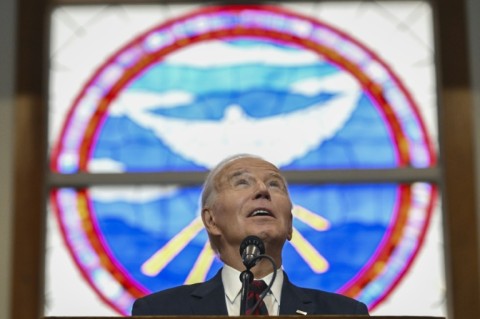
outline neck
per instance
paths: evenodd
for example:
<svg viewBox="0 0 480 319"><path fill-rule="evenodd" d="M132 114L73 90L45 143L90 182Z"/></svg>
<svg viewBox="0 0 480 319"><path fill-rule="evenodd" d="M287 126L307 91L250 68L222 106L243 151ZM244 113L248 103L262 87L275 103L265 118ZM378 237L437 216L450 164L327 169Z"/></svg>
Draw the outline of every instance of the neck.
<svg viewBox="0 0 480 319"><path fill-rule="evenodd" d="M264 258L251 269L251 271L253 274L255 279L260 279L272 273L272 272L277 270L281 265L281 261L279 264L276 260L275 263L276 269L274 269L272 263L268 260Z"/></svg>

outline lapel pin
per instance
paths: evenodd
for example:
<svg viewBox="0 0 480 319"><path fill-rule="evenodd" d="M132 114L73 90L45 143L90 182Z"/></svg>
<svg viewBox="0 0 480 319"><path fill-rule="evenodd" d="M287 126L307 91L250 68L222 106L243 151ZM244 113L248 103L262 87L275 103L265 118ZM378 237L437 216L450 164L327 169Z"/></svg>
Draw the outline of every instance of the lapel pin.
<svg viewBox="0 0 480 319"><path fill-rule="evenodd" d="M299 314L303 315L307 315L307 312L300 310L296 310L296 313Z"/></svg>

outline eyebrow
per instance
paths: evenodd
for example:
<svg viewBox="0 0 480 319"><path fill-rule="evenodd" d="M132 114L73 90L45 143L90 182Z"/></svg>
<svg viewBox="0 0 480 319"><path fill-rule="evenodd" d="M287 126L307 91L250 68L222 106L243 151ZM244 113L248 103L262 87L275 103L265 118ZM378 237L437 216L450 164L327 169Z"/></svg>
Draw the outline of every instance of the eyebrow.
<svg viewBox="0 0 480 319"><path fill-rule="evenodd" d="M230 180L237 177L245 174L249 174L249 171L246 169L241 169L232 173L227 176L227 179ZM269 174L268 175L269 178L277 178L281 180L285 183L286 183L286 181L284 177L279 173L274 171Z"/></svg>
<svg viewBox="0 0 480 319"><path fill-rule="evenodd" d="M247 173L249 172L245 169L241 169L239 170L238 170L228 175L227 178L229 180L242 175Z"/></svg>
<svg viewBox="0 0 480 319"><path fill-rule="evenodd" d="M270 177L274 177L284 180L286 179L279 173L277 172L272 172L273 173L269 174Z"/></svg>

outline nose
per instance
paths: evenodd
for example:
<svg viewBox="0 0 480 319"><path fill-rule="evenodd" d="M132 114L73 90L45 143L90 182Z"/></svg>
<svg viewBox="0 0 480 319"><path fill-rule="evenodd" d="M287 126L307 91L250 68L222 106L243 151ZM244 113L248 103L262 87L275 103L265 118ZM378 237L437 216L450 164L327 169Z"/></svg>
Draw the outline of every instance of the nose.
<svg viewBox="0 0 480 319"><path fill-rule="evenodd" d="M265 184L264 182L258 182L257 184L257 188L255 191L254 199L265 199L270 200L271 198L271 196L268 188Z"/></svg>

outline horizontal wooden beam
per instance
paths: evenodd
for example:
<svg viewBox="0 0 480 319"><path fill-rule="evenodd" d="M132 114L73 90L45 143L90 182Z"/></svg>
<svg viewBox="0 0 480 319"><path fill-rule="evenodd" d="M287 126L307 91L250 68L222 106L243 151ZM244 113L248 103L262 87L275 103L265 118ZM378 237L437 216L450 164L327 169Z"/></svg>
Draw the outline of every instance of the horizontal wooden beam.
<svg viewBox="0 0 480 319"><path fill-rule="evenodd" d="M420 169L412 168L388 169L348 170L326 170L316 171L312 170L298 171L282 171L282 173L290 184L298 183L313 184L358 183L408 183L423 182L438 183L440 179L439 167ZM165 185L169 184L184 185L197 185L202 184L205 179L207 172L159 172L157 173L89 173L65 174L51 173L48 177L48 184L50 188L65 187L83 187L105 185Z"/></svg>

